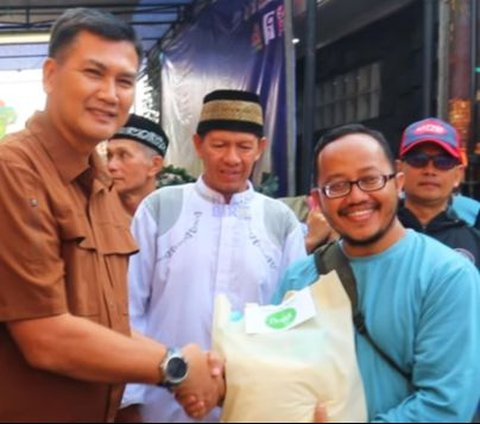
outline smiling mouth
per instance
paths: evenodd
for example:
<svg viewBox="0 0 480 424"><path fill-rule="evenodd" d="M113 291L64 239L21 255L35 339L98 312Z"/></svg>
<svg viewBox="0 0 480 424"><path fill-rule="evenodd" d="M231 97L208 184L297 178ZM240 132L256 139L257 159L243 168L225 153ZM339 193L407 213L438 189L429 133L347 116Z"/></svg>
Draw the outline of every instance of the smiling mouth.
<svg viewBox="0 0 480 424"><path fill-rule="evenodd" d="M368 220L378 208L378 205L368 204L370 205L365 205L353 207L345 208L339 211L339 215L344 218L354 221L358 221L359 222Z"/></svg>
<svg viewBox="0 0 480 424"><path fill-rule="evenodd" d="M346 218L350 221L357 222L364 222L369 220L372 216L374 212L374 209L367 209L363 210L359 210L357 211L347 212L342 216Z"/></svg>
<svg viewBox="0 0 480 424"><path fill-rule="evenodd" d="M89 109L92 114L98 118L99 118L102 120L106 120L110 121L115 118L116 118L116 114L112 112L98 109Z"/></svg>
<svg viewBox="0 0 480 424"><path fill-rule="evenodd" d="M373 211L373 209L365 209L367 210L362 210L350 212L346 215L349 216L356 217L360 217L371 214Z"/></svg>

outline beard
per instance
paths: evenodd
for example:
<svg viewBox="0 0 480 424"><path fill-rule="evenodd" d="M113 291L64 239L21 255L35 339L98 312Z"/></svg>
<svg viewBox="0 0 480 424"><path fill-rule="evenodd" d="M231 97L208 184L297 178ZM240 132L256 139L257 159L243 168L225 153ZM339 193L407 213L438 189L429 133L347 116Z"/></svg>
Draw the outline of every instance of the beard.
<svg viewBox="0 0 480 424"><path fill-rule="evenodd" d="M369 237L361 239L356 239L351 237L347 234L343 233L338 234L343 238L344 242L352 246L361 247L365 247L374 244L380 240L385 236L395 223L396 213L393 213L390 218L390 219L386 225L378 230L378 231Z"/></svg>

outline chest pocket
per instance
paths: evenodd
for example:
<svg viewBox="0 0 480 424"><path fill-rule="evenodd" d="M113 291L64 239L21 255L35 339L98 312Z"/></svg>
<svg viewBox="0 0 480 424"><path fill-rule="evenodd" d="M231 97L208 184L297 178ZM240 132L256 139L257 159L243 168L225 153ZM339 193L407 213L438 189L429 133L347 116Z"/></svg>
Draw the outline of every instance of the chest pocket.
<svg viewBox="0 0 480 424"><path fill-rule="evenodd" d="M70 311L75 315L89 317L96 321L103 322L107 316L113 313L126 314L128 309L126 294L126 280L128 260L128 256L137 251L137 247L130 233L128 217L113 197L113 202L109 202L107 197L91 204L89 217L81 210L74 211L70 208L64 208L58 218L61 242L61 254L65 264L65 277L67 297Z"/></svg>

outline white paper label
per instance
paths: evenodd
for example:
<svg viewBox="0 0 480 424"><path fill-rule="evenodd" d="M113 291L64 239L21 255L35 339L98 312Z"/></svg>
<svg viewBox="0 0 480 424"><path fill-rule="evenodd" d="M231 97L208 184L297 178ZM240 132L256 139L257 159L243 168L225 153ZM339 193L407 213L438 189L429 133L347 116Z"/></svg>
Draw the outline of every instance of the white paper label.
<svg viewBox="0 0 480 424"><path fill-rule="evenodd" d="M309 287L296 292L294 294L279 305L267 305L261 306L257 304L247 304L245 310L245 329L247 334L258 334L272 332L284 331L294 327L302 323L315 316L316 312L315 307Z"/></svg>

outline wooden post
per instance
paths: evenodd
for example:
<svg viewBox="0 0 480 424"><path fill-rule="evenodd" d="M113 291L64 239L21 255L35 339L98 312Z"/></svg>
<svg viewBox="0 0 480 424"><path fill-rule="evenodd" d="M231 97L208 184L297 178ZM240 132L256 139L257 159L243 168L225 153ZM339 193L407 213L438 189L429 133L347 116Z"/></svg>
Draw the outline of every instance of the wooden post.
<svg viewBox="0 0 480 424"><path fill-rule="evenodd" d="M450 89L448 109L448 119L453 126L459 131L462 149L466 154L468 144L471 137L471 121L472 113L471 90L471 69L472 65L471 50L471 5L470 0L451 0L450 5L451 27L451 33L449 54L450 58L450 67L449 71L450 79Z"/></svg>

